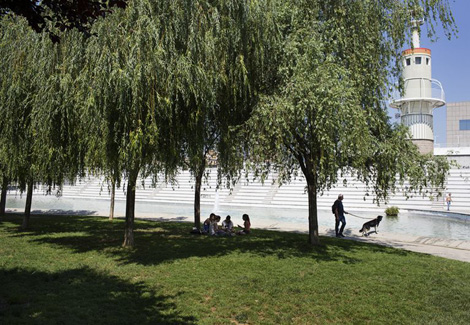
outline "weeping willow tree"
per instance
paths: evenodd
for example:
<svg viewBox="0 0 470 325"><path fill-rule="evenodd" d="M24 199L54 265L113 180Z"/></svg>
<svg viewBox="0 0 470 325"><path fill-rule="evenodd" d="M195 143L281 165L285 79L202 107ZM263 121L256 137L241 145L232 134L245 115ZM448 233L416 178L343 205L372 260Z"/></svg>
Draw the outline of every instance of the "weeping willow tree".
<svg viewBox="0 0 470 325"><path fill-rule="evenodd" d="M66 174L71 179L75 178L79 170L78 129L79 118L76 112L76 103L72 101L74 90L73 84L80 68L74 67L80 59L80 52L70 44L79 44L80 36L64 35L64 43L59 45L51 42L46 34L36 34L28 27L23 19L16 17L2 17L2 73L5 77L2 81L1 95L2 99L1 114L3 128L0 138L2 148L1 163L4 186L8 179L18 184L21 192L27 190L24 218L22 228L28 229L34 186L39 183L45 186L48 194L55 185L60 188Z"/></svg>
<svg viewBox="0 0 470 325"><path fill-rule="evenodd" d="M34 139L31 135L30 121L31 107L25 99L32 94L34 87L32 83L34 72L29 65L32 60L33 48L32 42L38 42L39 36L33 34L22 20L9 17L4 17L1 22L2 37L0 50L2 59L1 64L2 81L1 86L1 105L0 118L2 126L1 140L2 144L2 174L10 176L13 182L19 182L20 188L22 192L26 189L27 183L31 189L28 193L27 203L32 195L31 168L32 148ZM30 205L25 207L25 219L22 227L26 227L29 220Z"/></svg>
<svg viewBox="0 0 470 325"><path fill-rule="evenodd" d="M233 136L231 129L242 124L248 119L261 87L264 65L268 66L266 50L272 34L273 23L270 14L268 1L251 1L228 0L215 3L208 1L172 1L168 8L173 18L165 23L165 29L177 30L175 42L169 43L165 50L173 54L170 63L174 72L170 77L174 86L171 102L177 113L178 122L174 131L181 144L181 162L184 168L189 169L195 179L194 216L194 226L200 229L200 206L201 188L208 158L212 154L217 155L218 175L234 173L242 168L243 156L237 148L237 138Z"/></svg>
<svg viewBox="0 0 470 325"><path fill-rule="evenodd" d="M252 161L258 166L266 161L279 170L280 182L288 182L300 169L305 177L309 211L309 243L319 244L317 208L317 195L335 184L341 174L350 173L367 184L378 200L385 200L388 194L395 190L396 178L402 185L406 179L411 185L405 189L410 192L421 192L426 185L438 189L442 184L449 167L445 160L421 155L410 141L408 131L402 127L391 125L386 113L386 101L394 84L401 77L400 52L409 36L408 28L418 5L422 7L421 15L432 27L440 22L448 31L453 29L453 19L446 1L351 1L347 0L337 1L300 0L292 2L279 2L277 19L281 36L281 40L276 49L279 60L277 67L279 78L272 96L264 96L257 107L249 124L249 129L254 130L249 154Z"/></svg>
<svg viewBox="0 0 470 325"><path fill-rule="evenodd" d="M66 181L73 184L78 176L82 176L84 168L84 143L81 136L83 132L80 112L79 108L81 104L79 95L81 90L78 84L78 80L85 63L85 49L84 36L76 30L71 30L60 34L61 40L60 44L55 44L45 41L42 52L49 65L45 75L41 90L34 96L34 104L36 108L33 115L32 124L35 131L36 140L39 144L34 147L36 153L38 169L46 176L45 182L56 187L59 195L63 184Z"/></svg>
<svg viewBox="0 0 470 325"><path fill-rule="evenodd" d="M163 9L172 19L166 20L162 27L165 35L169 33L175 38L164 43L165 51L170 54L168 63L171 67L170 82L174 85L170 99L177 121L171 132L178 141L180 147L178 160L184 169L189 169L194 176L196 181L195 187L194 216L195 226L200 229L200 200L202 180L206 165L206 156L210 150L214 150L217 137L217 129L213 110L216 104L215 97L215 86L220 68L216 55L216 38L221 32L219 23L220 17L217 8L213 7L206 1L194 1L190 2L182 0L180 1L168 1Z"/></svg>
<svg viewBox="0 0 470 325"><path fill-rule="evenodd" d="M170 173L175 168L179 150L173 142L171 129L174 125L174 110L170 104L170 96L172 85L170 63L174 55L165 51L174 40L175 31L165 27L162 23L172 19L165 10L170 2L142 1L131 1L126 10L116 12L94 26L95 37L89 40L86 55L87 63L82 75L82 83L85 95L83 109L83 115L87 123L85 135L87 146L86 162L89 167L99 170L120 182L122 174L127 182L126 191L126 222L123 246L134 246L135 193L139 174L144 178L152 174L155 181L159 172Z"/></svg>
<svg viewBox="0 0 470 325"><path fill-rule="evenodd" d="M273 84L277 78L277 58L275 49L279 43L278 26L276 19L276 7L273 1L238 1L235 6L229 1L220 9L227 18L221 21L222 28L230 32L223 33L223 37L219 37L216 49L222 49L218 54L218 60L221 66L216 92L217 104L215 108L217 118L215 123L218 127L220 136L217 142L217 161L219 184L224 177L227 186L232 186L238 181L245 166L246 151L244 147L246 122L251 116L262 94L267 95L272 94Z"/></svg>
<svg viewBox="0 0 470 325"><path fill-rule="evenodd" d="M22 227L24 229L28 228L32 201L33 189L36 182L45 176L38 167L35 147L40 144L37 140L37 133L33 126L33 116L36 110L35 101L36 95L40 92L46 77L51 70L51 64L48 59L46 52L45 43L50 41L42 35L35 34L26 24L24 20L16 17L4 17L1 22L2 34L2 73L6 73L7 77L2 79L2 100L0 118L2 122L2 141L7 159L3 164L4 172L10 176L10 181L18 183L21 192L27 191L26 202Z"/></svg>

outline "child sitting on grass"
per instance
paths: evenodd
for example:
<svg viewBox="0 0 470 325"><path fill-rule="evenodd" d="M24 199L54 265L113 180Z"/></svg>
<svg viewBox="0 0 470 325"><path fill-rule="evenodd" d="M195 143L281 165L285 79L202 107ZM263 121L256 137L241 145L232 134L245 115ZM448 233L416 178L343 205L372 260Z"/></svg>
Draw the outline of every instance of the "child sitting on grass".
<svg viewBox="0 0 470 325"><path fill-rule="evenodd" d="M244 225L243 227L239 225L237 226L243 229L237 232L239 233L236 234L242 235L249 234L251 230L251 224L250 219L248 215L249 214L243 214L242 218L244 221Z"/></svg>

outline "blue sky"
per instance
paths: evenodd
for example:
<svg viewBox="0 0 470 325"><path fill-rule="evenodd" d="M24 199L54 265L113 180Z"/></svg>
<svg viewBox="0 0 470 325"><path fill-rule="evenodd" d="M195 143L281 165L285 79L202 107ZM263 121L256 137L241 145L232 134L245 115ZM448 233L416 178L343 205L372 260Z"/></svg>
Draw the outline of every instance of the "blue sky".
<svg viewBox="0 0 470 325"><path fill-rule="evenodd" d="M449 0L458 30L457 37L453 37L450 41L442 34L442 28L437 28L438 38L434 43L427 39L425 31L422 32L421 39L421 47L423 47L431 49L432 61L432 78L440 81L444 89L447 103L454 102L470 101L470 0ZM446 109L445 106L434 110L434 134L436 144L445 144L446 140ZM397 110L392 109L388 111L390 115L397 113Z"/></svg>

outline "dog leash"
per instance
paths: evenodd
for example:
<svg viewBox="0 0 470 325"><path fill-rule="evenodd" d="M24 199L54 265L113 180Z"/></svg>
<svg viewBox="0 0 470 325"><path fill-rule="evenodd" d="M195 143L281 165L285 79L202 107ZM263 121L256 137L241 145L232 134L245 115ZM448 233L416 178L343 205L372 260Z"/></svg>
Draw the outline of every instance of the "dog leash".
<svg viewBox="0 0 470 325"><path fill-rule="evenodd" d="M355 215L351 213L348 213L348 214L357 218L369 220L371 218L366 218Z"/></svg>

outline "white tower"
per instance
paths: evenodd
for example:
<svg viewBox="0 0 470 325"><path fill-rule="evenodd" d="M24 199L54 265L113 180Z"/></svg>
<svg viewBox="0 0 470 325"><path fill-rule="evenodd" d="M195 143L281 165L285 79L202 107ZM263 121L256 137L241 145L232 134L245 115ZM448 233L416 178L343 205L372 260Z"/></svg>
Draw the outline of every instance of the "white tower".
<svg viewBox="0 0 470 325"><path fill-rule="evenodd" d="M418 20L412 21L413 47L402 52L403 64L404 96L400 98L394 98L390 105L393 108L400 110L401 116L401 123L409 127L412 135L412 140L418 147L421 153L433 153L434 146L433 123L433 110L438 107L445 105L445 98L443 89L440 82L431 78L431 50L426 48L420 48L420 42L419 27L423 22Z"/></svg>

